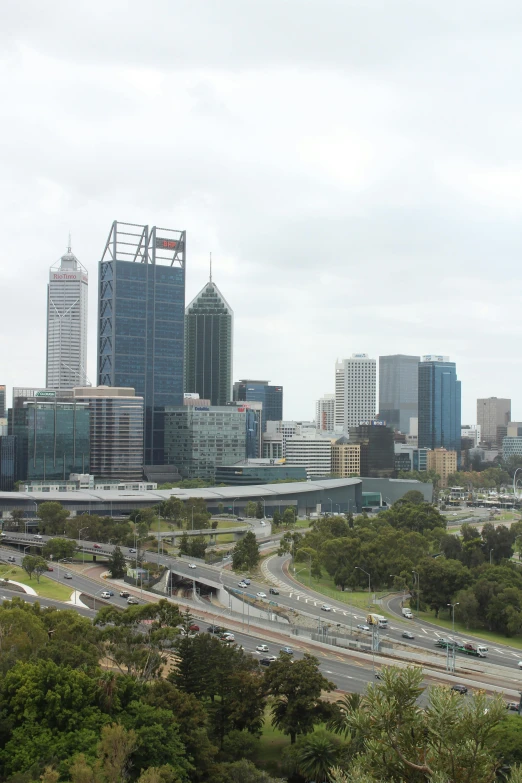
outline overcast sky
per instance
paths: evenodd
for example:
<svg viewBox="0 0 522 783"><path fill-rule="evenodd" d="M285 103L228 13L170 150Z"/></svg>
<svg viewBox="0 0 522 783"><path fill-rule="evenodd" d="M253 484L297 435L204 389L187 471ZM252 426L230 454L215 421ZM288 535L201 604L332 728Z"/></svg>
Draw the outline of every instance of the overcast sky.
<svg viewBox="0 0 522 783"><path fill-rule="evenodd" d="M214 279L235 311L234 378L264 378L283 385L285 418L313 418L315 398L334 389L334 361L352 354L441 353L456 361L463 392L463 422L475 422L477 396L511 396L513 419L522 420L521 312L522 202L522 4L517 0L170 0L4 0L0 5L0 168L2 240L0 252L1 329L0 384L44 385L47 268L65 252L71 230L73 250L90 274L89 377L96 384L97 266L113 219L187 230L187 304L207 281L209 251L213 253Z"/></svg>

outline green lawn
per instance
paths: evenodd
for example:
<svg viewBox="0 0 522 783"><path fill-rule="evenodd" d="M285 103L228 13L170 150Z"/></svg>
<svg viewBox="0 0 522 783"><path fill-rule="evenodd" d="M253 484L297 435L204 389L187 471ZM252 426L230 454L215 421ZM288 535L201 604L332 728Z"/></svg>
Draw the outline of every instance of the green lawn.
<svg viewBox="0 0 522 783"><path fill-rule="evenodd" d="M310 586L308 567L299 562L296 566L296 574L294 575L292 569L288 570L295 579L306 587L311 587L315 591L332 599L357 607L364 610L368 609L368 591L356 592L343 592L335 587L333 580L327 575L323 575L318 581L313 577ZM380 605L377 605L372 602L370 608L378 608L380 613L384 615L385 613Z"/></svg>
<svg viewBox="0 0 522 783"><path fill-rule="evenodd" d="M467 629L465 625L455 620L455 633L465 638L470 638L475 637L492 643L508 645L513 647L522 649L522 637L507 637L497 633L483 629ZM437 625L446 630L452 632L452 623L450 617L443 616L436 619L433 612L416 611L414 605L412 609L416 617Z"/></svg>
<svg viewBox="0 0 522 783"><path fill-rule="evenodd" d="M26 585L34 589L39 596L62 601L68 601L71 597L73 586L69 587L56 582L43 575L40 578L40 583L37 583L35 576L30 580L26 572L21 568L17 566L5 565L0 565L0 578L6 578Z"/></svg>
<svg viewBox="0 0 522 783"><path fill-rule="evenodd" d="M270 710L267 706L265 713L265 719L262 733L256 755L253 760L256 765L273 775L279 775L281 772L281 751L291 743L289 737L271 725L270 714Z"/></svg>

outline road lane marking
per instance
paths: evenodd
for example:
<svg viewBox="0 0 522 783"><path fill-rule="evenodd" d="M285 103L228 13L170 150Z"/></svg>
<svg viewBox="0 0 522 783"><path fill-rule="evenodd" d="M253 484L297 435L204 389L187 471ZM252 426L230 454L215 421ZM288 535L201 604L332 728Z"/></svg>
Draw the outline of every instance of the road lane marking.
<svg viewBox="0 0 522 783"><path fill-rule="evenodd" d="M425 630L427 629L421 628L422 631L426 634L428 634L428 631Z"/></svg>

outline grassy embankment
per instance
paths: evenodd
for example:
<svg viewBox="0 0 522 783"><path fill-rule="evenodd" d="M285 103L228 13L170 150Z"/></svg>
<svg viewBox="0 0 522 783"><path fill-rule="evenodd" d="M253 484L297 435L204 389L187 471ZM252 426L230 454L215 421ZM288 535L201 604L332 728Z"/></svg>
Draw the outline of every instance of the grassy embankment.
<svg viewBox="0 0 522 783"><path fill-rule="evenodd" d="M7 565L0 565L0 578L16 581L33 588L40 597L53 599L61 601L66 601L70 600L73 588L65 586L50 579L44 575L41 575L39 584L34 576L31 580L25 571L21 568L17 566Z"/></svg>

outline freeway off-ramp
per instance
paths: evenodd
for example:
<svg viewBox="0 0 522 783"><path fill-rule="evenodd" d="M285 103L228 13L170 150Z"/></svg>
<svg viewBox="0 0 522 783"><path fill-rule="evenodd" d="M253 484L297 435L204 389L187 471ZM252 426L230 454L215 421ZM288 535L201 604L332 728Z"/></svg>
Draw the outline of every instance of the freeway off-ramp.
<svg viewBox="0 0 522 783"><path fill-rule="evenodd" d="M280 594L272 597L281 606L312 617L320 618L332 626L343 625L345 632L365 620L365 612L328 598L332 613L324 613L320 608L325 599L294 580L285 572L284 565L288 558L280 558L274 555L265 561L264 571L270 582L278 587ZM354 663L353 656L338 649L318 645L312 645L312 652L320 657L322 670L342 688L353 691L362 690L373 679L371 655L360 654L360 659ZM522 656L516 649L501 645L490 646L487 661L457 657L457 677L465 676L459 668L465 665L469 673L471 663L474 679L488 679L487 669L488 663L504 667L505 675L503 685L517 693L522 685L522 679L517 665ZM385 637L381 634L381 640L391 641L418 653L424 650L433 658L436 649L434 643L438 637L450 635L429 624L402 620L398 617ZM175 573L191 581L231 587L241 592L237 587L238 577L227 570L198 563L196 569L189 568L189 561L160 555L159 561ZM279 645L307 647L311 644L295 637L281 636L284 630L288 633L290 629L279 624L273 631L260 632L256 628L254 637L246 635L238 637L239 626L233 630L239 642L248 650L250 645L266 641L266 636L279 635ZM92 595L106 589L107 584L90 578L68 566L54 564L55 570L47 575L63 583L63 570L67 569L74 573L73 584L76 590ZM188 602L182 599L181 603L189 603L191 612L196 616L204 613L209 621L213 615L224 616L222 612L204 602ZM82 542L86 550L101 557L109 555L112 547L107 544L95 549L94 542ZM268 592L266 584L252 583L248 589L250 593ZM414 630L417 638L410 643L400 637L404 629ZM115 595L110 601L122 607L126 606L126 600L119 597L119 588L114 586ZM25 545L33 539L22 534L17 539ZM158 561L157 553L147 552L147 559L154 562ZM127 548L121 547L127 559L132 560L133 556ZM445 664L445 654L439 653L441 669ZM360 640L369 641L369 635L361 631ZM140 598L140 589L131 587L131 592ZM376 656L374 660L381 664L387 662L380 656ZM236 614L234 626L241 622L241 616ZM390 602L389 612L399 609ZM149 600L146 591L142 591L143 600ZM20 552L16 557L19 563L23 557ZM273 654L278 652L276 643ZM27 595L24 600L32 600Z"/></svg>

